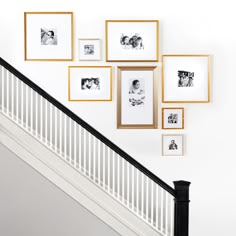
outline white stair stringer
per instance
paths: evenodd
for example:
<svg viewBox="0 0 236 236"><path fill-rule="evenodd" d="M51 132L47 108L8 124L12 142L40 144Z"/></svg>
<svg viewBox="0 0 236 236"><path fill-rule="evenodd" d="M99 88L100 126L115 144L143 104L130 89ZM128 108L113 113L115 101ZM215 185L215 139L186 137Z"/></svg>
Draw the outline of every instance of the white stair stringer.
<svg viewBox="0 0 236 236"><path fill-rule="evenodd" d="M111 227L121 235L124 236L161 236L161 234L159 233L121 204L116 200L111 197L87 178L81 174L66 162L49 149L34 138L23 129L0 112L0 143L4 145L13 152L20 158L44 176L70 196Z"/></svg>

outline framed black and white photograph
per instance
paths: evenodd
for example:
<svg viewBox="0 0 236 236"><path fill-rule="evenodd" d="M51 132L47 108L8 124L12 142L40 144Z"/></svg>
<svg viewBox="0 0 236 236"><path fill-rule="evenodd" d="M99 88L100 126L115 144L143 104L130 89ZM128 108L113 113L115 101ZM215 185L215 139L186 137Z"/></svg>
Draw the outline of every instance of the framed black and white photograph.
<svg viewBox="0 0 236 236"><path fill-rule="evenodd" d="M184 156L184 136L182 135L162 135L162 156Z"/></svg>
<svg viewBox="0 0 236 236"><path fill-rule="evenodd" d="M157 97L156 84L155 71L156 67L118 67L118 89L117 96L118 94L117 102L118 100L117 111L117 127L123 129L121 128L125 128L142 129L149 128L153 129L157 127Z"/></svg>
<svg viewBox="0 0 236 236"><path fill-rule="evenodd" d="M180 107L170 107L166 108L162 108L162 129L184 129L184 108Z"/></svg>
<svg viewBox="0 0 236 236"><path fill-rule="evenodd" d="M163 68L162 79L163 77L162 86L162 99L163 103L206 103L210 102L210 55L163 55Z"/></svg>
<svg viewBox="0 0 236 236"><path fill-rule="evenodd" d="M101 60L101 44L100 39L79 39L79 60L84 61L97 61Z"/></svg>
<svg viewBox="0 0 236 236"><path fill-rule="evenodd" d="M26 12L24 14L24 30L25 60L30 61L73 61L73 12Z"/></svg>
<svg viewBox="0 0 236 236"><path fill-rule="evenodd" d="M159 20L106 20L106 61L111 62L157 62L159 58Z"/></svg>
<svg viewBox="0 0 236 236"><path fill-rule="evenodd" d="M68 90L68 100L71 101L112 101L112 66L69 66Z"/></svg>

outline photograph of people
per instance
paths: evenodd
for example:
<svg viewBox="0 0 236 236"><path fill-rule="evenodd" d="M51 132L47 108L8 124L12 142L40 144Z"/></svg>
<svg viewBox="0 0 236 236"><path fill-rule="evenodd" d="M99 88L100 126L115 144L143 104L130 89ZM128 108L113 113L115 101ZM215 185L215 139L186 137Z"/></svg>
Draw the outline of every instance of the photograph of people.
<svg viewBox="0 0 236 236"><path fill-rule="evenodd" d="M140 80L136 79L132 79L131 82L129 93L129 102L132 107L137 106L144 105L145 97L145 93L144 89L141 88L141 85Z"/></svg>
<svg viewBox="0 0 236 236"><path fill-rule="evenodd" d="M178 87L192 87L194 86L193 81L194 73L189 72L185 71L178 71L178 75L179 79L178 82Z"/></svg>
<svg viewBox="0 0 236 236"><path fill-rule="evenodd" d="M175 140L171 140L171 144L169 146L169 150L177 150L178 148L177 143L176 145Z"/></svg>
<svg viewBox="0 0 236 236"><path fill-rule="evenodd" d="M82 78L81 81L81 89L84 90L100 90L100 83L99 78Z"/></svg>
<svg viewBox="0 0 236 236"><path fill-rule="evenodd" d="M57 45L57 38L55 32L55 30L49 30L41 29L41 45Z"/></svg>

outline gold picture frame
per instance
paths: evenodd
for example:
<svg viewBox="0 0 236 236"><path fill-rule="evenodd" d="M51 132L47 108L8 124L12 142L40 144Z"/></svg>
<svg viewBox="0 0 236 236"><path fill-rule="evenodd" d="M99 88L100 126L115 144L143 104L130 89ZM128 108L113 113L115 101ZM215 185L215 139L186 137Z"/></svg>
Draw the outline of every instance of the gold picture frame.
<svg viewBox="0 0 236 236"><path fill-rule="evenodd" d="M157 129L157 89L156 66L118 66L117 97L117 129ZM137 103L133 104L133 93L130 92L131 84L133 85L136 80L140 83L140 90L144 90L144 95L140 94L140 99L150 99L145 101L141 105L142 101ZM138 75L137 79L133 79L136 78L132 75ZM134 108L141 109L139 110L131 110ZM140 120L145 122L136 122ZM137 97L135 98L137 102L138 101ZM125 81L123 84L123 79ZM130 117L133 116L133 118Z"/></svg>
<svg viewBox="0 0 236 236"><path fill-rule="evenodd" d="M184 129L184 108L182 107L163 107L162 110L162 129L165 130L179 130ZM172 123L174 123L176 122L177 124L173 124L168 127L165 124L165 111L176 111L174 110L179 111L177 110L181 111L180 114L176 114L179 115L176 117L167 117L168 121L170 119L172 119ZM178 116L181 115L181 120ZM178 122L179 124L178 126Z"/></svg>
<svg viewBox="0 0 236 236"><path fill-rule="evenodd" d="M74 57L74 22L73 12L24 12L24 60L27 61L73 61ZM42 35L42 31L45 35L49 35L50 39L54 39L54 42L48 43L43 42ZM55 38L62 33L64 34L63 37L59 37L58 42L59 43L55 42ZM41 31L41 44L40 41L40 29ZM56 53L55 47L59 47ZM52 54L52 56L47 55L47 53ZM63 29L57 29L58 26ZM49 45L47 46L41 46L43 45ZM51 24L49 23L51 19ZM61 43L61 38L63 39ZM57 21L56 16L58 19Z"/></svg>
<svg viewBox="0 0 236 236"><path fill-rule="evenodd" d="M113 74L113 70L112 66L68 66L68 101L73 102L107 102L112 101L112 86ZM82 88L82 82L87 79L88 80L94 80L93 83L94 84L96 79L96 84L97 88L91 89L92 85L87 87L84 85L85 89ZM82 94L79 99L78 93ZM101 85L104 88L100 90ZM77 96L77 98L73 98L73 96ZM85 94L86 90L88 95ZM102 78L101 80L100 75ZM90 99L89 97L90 94ZM98 88L99 85L99 89Z"/></svg>
<svg viewBox="0 0 236 236"><path fill-rule="evenodd" d="M158 62L159 60L159 21L157 20L106 20L105 24L106 44L106 61L109 62ZM154 27L149 31L154 30L153 35L149 35L149 42L145 47L145 43L144 42L143 53L143 58L138 54L133 55L128 59L127 55L129 54L120 53L119 58L110 58L110 51L115 49L120 48L121 39L117 40L117 38L111 42L116 44L111 46L113 47L109 47L110 42L109 25L114 23L117 24L141 24L139 25L143 27L143 34L148 33L144 31L149 27L145 27L144 24L149 24L151 29L151 25L154 24ZM133 29L133 27L129 27L131 28L125 33L131 33ZM121 36L118 31L116 37L121 37ZM114 33L110 34L114 37ZM134 35L138 32L133 32ZM144 37L141 37L141 41L142 39ZM146 38L148 37L146 34ZM136 58L140 57L140 59ZM124 56L124 58L121 57Z"/></svg>
<svg viewBox="0 0 236 236"><path fill-rule="evenodd" d="M162 55L162 102L165 103L209 103L211 94L211 58L209 54L170 54L166 55ZM192 86L182 86L185 87L189 87L191 90L191 92L185 88L180 88L179 81L173 81L173 78L178 79L179 69L184 70L185 67L189 68L193 68L193 70L197 70L198 74L198 78L194 78L195 82L199 82L202 78L202 88L198 83L198 86L190 88ZM172 70L167 71L166 67L170 66L169 67L173 66ZM176 88L173 90L168 92L168 88ZM173 62L177 57L180 61ZM191 72L181 71L181 73L189 73ZM174 67L180 66L181 64L181 68L178 69ZM191 70L192 73L196 75L197 73ZM178 98L174 98L175 95L180 97ZM189 91L188 94L184 92ZM194 64L194 60L197 62ZM169 62L166 61L169 59Z"/></svg>

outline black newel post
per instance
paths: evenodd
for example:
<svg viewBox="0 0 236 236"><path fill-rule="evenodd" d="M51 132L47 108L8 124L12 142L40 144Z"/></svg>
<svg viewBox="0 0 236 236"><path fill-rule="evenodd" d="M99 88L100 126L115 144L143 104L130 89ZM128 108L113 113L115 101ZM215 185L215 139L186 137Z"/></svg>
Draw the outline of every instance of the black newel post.
<svg viewBox="0 0 236 236"><path fill-rule="evenodd" d="M182 181L174 181L175 191L176 191L175 206L175 228L174 230L175 234L173 235L178 236L188 236L189 234L189 201L190 203L189 196L189 190L190 182Z"/></svg>

